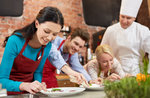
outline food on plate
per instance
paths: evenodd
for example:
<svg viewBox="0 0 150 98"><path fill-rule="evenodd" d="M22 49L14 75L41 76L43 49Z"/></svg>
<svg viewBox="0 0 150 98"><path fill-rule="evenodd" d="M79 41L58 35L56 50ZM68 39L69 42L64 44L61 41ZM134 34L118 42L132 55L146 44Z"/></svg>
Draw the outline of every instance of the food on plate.
<svg viewBox="0 0 150 98"><path fill-rule="evenodd" d="M47 90L47 92L64 92L64 90L57 88L52 88L51 90ZM76 90L72 90L74 89L70 90L68 91L70 92L76 92Z"/></svg>
<svg viewBox="0 0 150 98"><path fill-rule="evenodd" d="M89 84L89 86L92 86L92 84Z"/></svg>
<svg viewBox="0 0 150 98"><path fill-rule="evenodd" d="M63 92L63 90L57 88L53 88L53 89L47 91L50 92Z"/></svg>
<svg viewBox="0 0 150 98"><path fill-rule="evenodd" d="M51 97L66 96L71 95L77 94L82 92L86 89L85 88L77 87L61 87L57 88L50 88L46 90L48 91L41 90L40 92ZM61 97L59 97L59 98L60 98Z"/></svg>
<svg viewBox="0 0 150 98"><path fill-rule="evenodd" d="M75 92L77 90L69 90L69 92Z"/></svg>
<svg viewBox="0 0 150 98"><path fill-rule="evenodd" d="M89 84L91 88L92 87L101 87L105 85L101 84L102 85L94 84Z"/></svg>

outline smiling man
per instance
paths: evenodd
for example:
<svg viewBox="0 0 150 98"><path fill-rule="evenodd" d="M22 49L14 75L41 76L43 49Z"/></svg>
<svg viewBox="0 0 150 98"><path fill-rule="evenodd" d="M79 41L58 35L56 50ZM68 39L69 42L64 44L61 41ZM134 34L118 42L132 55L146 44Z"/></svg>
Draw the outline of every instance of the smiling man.
<svg viewBox="0 0 150 98"><path fill-rule="evenodd" d="M107 29L102 40L102 43L100 44L107 44L112 47L112 48L114 55L120 62L124 71L135 76L136 74L140 72L140 70L139 66L145 53L146 53L150 54L150 33L149 28L136 22L135 21L139 9L142 2L142 0L122 0L122 2L120 12L119 23L113 25L107 28ZM148 72L150 73L150 66Z"/></svg>
<svg viewBox="0 0 150 98"><path fill-rule="evenodd" d="M56 38L52 43L55 45L56 45L58 51L59 50L62 57L63 57L64 61L60 61L57 55L53 55L56 57L50 57L50 62L47 60L44 67L43 72L43 77L42 81L46 83L48 89L49 88L54 87L58 87L56 79L55 72L56 68L59 69L63 68L62 64L61 63L65 61L67 62L69 66L65 66L68 67L70 66L71 69L82 74L86 79L86 81L90 81L91 79L91 78L80 63L78 58L78 54L79 50L83 48L86 42L87 43L89 40L89 33L84 30L80 29L81 28L76 28L72 33L70 36L69 35L65 41L63 38L62 38L58 36ZM68 69L65 70L69 71Z"/></svg>

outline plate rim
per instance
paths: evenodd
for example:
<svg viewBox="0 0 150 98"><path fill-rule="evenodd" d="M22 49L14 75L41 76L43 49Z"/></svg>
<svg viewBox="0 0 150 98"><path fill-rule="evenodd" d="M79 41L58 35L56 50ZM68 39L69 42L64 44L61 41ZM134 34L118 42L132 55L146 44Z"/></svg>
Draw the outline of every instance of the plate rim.
<svg viewBox="0 0 150 98"><path fill-rule="evenodd" d="M104 90L104 86L94 87L95 86L91 87L93 86L89 87L83 87L83 85L79 86L85 88L88 90Z"/></svg>
<svg viewBox="0 0 150 98"><path fill-rule="evenodd" d="M40 92L43 94L50 96L65 96L77 94L82 92L85 91L85 88L81 87L57 87L58 90L59 88L62 89L69 89L67 88L72 89L74 90L75 88L78 89L80 89L75 92L46 92L42 90ZM47 90L56 89L54 88L47 88Z"/></svg>

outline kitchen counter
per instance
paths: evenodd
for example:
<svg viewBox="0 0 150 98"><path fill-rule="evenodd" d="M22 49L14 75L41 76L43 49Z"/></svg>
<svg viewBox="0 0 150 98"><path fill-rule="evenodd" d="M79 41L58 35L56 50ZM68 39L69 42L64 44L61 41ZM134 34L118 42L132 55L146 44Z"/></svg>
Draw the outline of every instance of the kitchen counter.
<svg viewBox="0 0 150 98"><path fill-rule="evenodd" d="M106 98L105 95L104 91L89 91L87 90L83 92L75 95L66 96L62 97L50 97L53 98ZM24 94L20 95L8 96L2 98L51 98L47 96L40 93L37 94L32 96L31 94Z"/></svg>

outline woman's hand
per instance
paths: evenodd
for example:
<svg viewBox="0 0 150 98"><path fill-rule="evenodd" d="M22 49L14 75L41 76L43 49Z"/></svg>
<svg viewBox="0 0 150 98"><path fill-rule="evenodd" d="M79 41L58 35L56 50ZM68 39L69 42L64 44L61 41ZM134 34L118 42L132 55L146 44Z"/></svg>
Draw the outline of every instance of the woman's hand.
<svg viewBox="0 0 150 98"><path fill-rule="evenodd" d="M125 77L132 77L133 75L126 73Z"/></svg>
<svg viewBox="0 0 150 98"><path fill-rule="evenodd" d="M37 81L35 81L30 83L26 82L21 83L21 85L19 87L21 91L26 91L32 94L34 94L42 90L46 91L46 84L43 82L41 83Z"/></svg>
<svg viewBox="0 0 150 98"><path fill-rule="evenodd" d="M99 77L100 78L98 78L95 80L90 80L89 83L92 84L102 84L103 83L103 79Z"/></svg>
<svg viewBox="0 0 150 98"><path fill-rule="evenodd" d="M119 80L122 78L120 76L114 73L112 74L105 79L112 81Z"/></svg>

